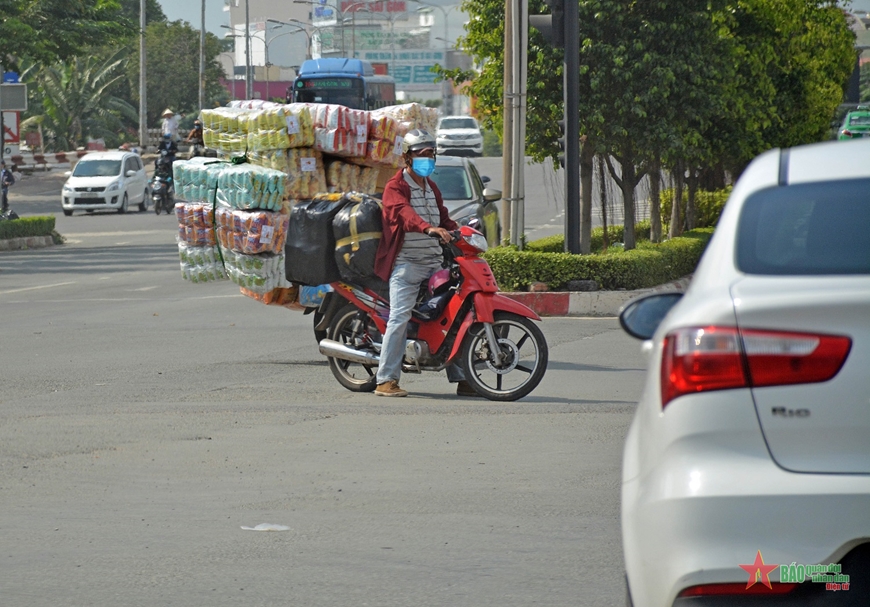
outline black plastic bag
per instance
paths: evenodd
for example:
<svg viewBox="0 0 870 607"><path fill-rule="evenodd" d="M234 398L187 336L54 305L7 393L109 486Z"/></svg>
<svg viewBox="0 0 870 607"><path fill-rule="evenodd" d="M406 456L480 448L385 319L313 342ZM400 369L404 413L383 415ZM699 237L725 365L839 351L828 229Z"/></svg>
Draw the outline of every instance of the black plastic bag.
<svg viewBox="0 0 870 607"><path fill-rule="evenodd" d="M339 281L341 277L335 259L335 240L332 223L336 215L348 202L343 196L335 194L325 194L308 201L300 201L291 208L288 232L285 247L285 264L287 280L296 284L314 286Z"/></svg>
<svg viewBox="0 0 870 607"><path fill-rule="evenodd" d="M347 204L338 212L333 221L333 233L336 241L335 260L342 279L349 282L361 283L374 278L374 267L377 250L382 234L382 207L379 200L364 194L352 193L345 196Z"/></svg>

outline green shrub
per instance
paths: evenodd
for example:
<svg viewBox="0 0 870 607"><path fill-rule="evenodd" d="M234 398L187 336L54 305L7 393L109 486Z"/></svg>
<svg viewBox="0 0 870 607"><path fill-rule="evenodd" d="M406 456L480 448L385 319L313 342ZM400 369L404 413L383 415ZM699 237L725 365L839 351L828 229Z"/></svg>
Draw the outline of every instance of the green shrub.
<svg viewBox="0 0 870 607"><path fill-rule="evenodd" d="M40 236L47 236L52 235L55 227L55 217L51 216L36 216L4 221L0 221L0 239L8 239L21 237Z"/></svg>
<svg viewBox="0 0 870 607"><path fill-rule="evenodd" d="M733 188L729 186L724 189L713 191L696 191L696 206L697 210L696 227L713 227L717 224L723 208ZM661 215L663 224L670 224L674 193L673 187L661 191ZM683 188L683 210L688 201L688 193L687 188Z"/></svg>
<svg viewBox="0 0 870 607"><path fill-rule="evenodd" d="M554 235L530 242L525 247L526 252L559 253L564 252L564 235ZM590 251L594 253L602 252L603 246L603 226L592 229ZM647 220L635 223L635 233L636 241L649 240L651 229L650 222ZM620 225L608 226L608 241L610 245L617 242L622 242L624 233L624 226Z"/></svg>
<svg viewBox="0 0 870 607"><path fill-rule="evenodd" d="M713 232L712 228L703 228L688 232L679 237L657 244L641 241L635 250L610 249L605 254L576 255L560 252L519 251L509 247L500 247L489 250L484 255L491 267L501 289L507 291L523 291L533 282L545 282L552 291L563 287L571 280L595 280L602 290L632 290L656 286L677 279L693 272Z"/></svg>
<svg viewBox="0 0 870 607"><path fill-rule="evenodd" d="M498 134L495 131L485 130L483 132L483 156L488 157L501 157L503 154L502 147L502 143L500 142Z"/></svg>

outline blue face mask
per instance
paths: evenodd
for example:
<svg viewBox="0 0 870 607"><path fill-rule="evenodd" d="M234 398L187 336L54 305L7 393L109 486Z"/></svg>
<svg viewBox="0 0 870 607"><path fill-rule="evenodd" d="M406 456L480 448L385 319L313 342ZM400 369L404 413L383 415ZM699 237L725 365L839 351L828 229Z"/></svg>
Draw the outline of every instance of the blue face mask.
<svg viewBox="0 0 870 607"><path fill-rule="evenodd" d="M412 170L418 175L425 178L429 176L433 173L435 166L435 159L428 157L417 157L412 159Z"/></svg>

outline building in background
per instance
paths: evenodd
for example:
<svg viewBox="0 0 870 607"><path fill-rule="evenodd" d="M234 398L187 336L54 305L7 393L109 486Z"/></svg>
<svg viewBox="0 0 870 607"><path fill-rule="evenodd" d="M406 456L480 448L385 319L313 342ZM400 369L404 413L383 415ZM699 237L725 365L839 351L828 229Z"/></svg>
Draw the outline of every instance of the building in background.
<svg viewBox="0 0 870 607"><path fill-rule="evenodd" d="M306 58L333 57L352 57L370 61L379 73L387 73L396 79L397 98L427 101L440 99L444 105L443 113L452 114L467 108L467 100L457 99L452 83L437 83L431 69L436 63L451 69L469 63L462 52L454 50L456 38L463 34L463 25L467 17L460 9L458 0L385 0L375 1L341 0L225 0L227 18L226 31L235 39L235 52L220 55L226 74L234 74L231 91L234 99L245 97L245 27L247 10L254 81L253 90L255 98L283 99L287 86L291 84L298 68Z"/></svg>

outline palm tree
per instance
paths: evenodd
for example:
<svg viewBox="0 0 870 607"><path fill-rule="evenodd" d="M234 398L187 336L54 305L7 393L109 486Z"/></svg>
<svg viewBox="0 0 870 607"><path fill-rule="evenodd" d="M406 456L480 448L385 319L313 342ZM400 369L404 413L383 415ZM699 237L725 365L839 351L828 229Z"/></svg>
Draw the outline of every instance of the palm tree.
<svg viewBox="0 0 870 607"><path fill-rule="evenodd" d="M124 66L128 52L124 49L114 53L106 59L95 57L75 57L65 62L43 67L32 65L23 70L22 79L35 85L35 101L27 119L22 122L21 129L39 124L55 150L75 149L85 143L87 137L115 139L125 129L125 118L128 125L138 121L138 111L127 102L111 94L112 87L124 79Z"/></svg>

